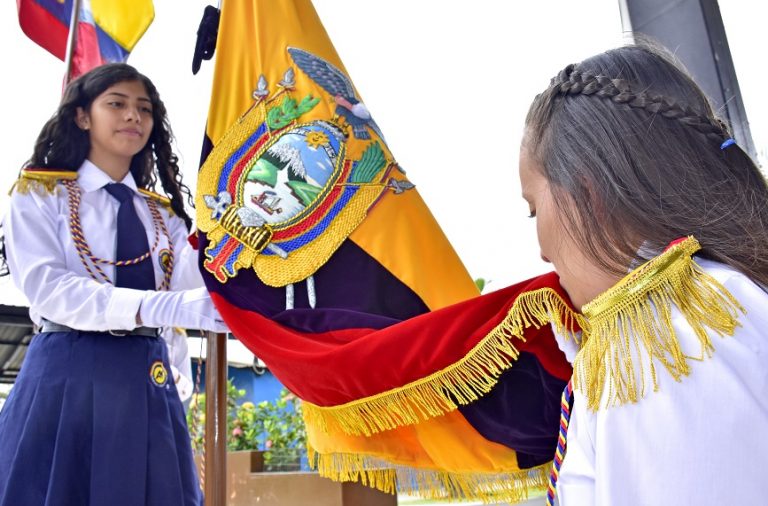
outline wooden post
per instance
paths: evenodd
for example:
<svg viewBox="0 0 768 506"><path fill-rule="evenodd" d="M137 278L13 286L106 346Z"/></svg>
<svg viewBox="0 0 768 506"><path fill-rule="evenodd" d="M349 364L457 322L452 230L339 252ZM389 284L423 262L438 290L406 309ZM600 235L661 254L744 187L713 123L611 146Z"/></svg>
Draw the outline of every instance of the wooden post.
<svg viewBox="0 0 768 506"><path fill-rule="evenodd" d="M80 9L81 5L81 0L74 0L72 10L66 49L65 60L65 69L64 88L70 81L73 55L77 42L77 34L79 22Z"/></svg>
<svg viewBox="0 0 768 506"><path fill-rule="evenodd" d="M206 366L206 412L205 435L205 471L204 490L206 506L226 506L226 475L227 427L227 334L206 332L207 345Z"/></svg>

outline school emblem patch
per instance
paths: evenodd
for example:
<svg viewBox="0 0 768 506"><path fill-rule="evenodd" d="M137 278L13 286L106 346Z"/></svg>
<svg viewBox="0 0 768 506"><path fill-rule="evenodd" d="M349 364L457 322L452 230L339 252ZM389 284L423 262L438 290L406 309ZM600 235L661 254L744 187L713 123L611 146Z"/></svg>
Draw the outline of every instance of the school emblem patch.
<svg viewBox="0 0 768 506"><path fill-rule="evenodd" d="M164 248L159 251L158 256L158 261L160 266L163 273L168 273L171 268L172 262L172 255L170 249Z"/></svg>
<svg viewBox="0 0 768 506"><path fill-rule="evenodd" d="M168 380L168 375L167 370L164 365L162 361L155 361L150 368L150 377L152 381L156 386L161 387L165 386Z"/></svg>
<svg viewBox="0 0 768 506"><path fill-rule="evenodd" d="M288 47L287 52L291 60L303 73L296 73L291 66L272 92L264 75L259 78L252 106L215 145L198 175L198 227L210 239L202 265L222 283L235 276L240 268L253 268L260 280L270 286L280 287L305 280L325 263L348 236L364 219L370 209L387 189L399 193L412 187L395 162L375 123L357 97L350 81L343 72L326 61L303 50Z"/></svg>

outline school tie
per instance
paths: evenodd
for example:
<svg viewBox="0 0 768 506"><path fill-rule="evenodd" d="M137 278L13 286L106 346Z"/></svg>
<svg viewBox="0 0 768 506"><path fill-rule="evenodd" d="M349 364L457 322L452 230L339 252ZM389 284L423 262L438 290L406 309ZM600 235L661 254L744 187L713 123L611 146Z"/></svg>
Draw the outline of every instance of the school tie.
<svg viewBox="0 0 768 506"><path fill-rule="evenodd" d="M117 217L116 261L128 261L137 259L149 252L149 246L146 234L146 230L140 220L133 203L133 190L121 183L107 184L104 189L119 202ZM116 266L115 286L143 290L152 290L156 288L151 255L141 261Z"/></svg>

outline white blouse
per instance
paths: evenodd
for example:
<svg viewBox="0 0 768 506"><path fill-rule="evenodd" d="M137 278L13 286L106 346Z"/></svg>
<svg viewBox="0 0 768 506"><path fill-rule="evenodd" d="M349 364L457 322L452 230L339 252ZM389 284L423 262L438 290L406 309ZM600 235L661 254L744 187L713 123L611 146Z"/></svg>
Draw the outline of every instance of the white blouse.
<svg viewBox="0 0 768 506"><path fill-rule="evenodd" d="M3 229L5 235L7 259L13 281L30 301L30 318L40 325L42 318L77 330L99 330L134 329L143 291L119 287L92 279L79 257L70 233L68 194L63 184L58 184L53 194L31 190L24 194L14 191L9 210L4 218ZM84 236L94 256L108 260L115 260L118 201L103 189L106 184L116 182L94 164L86 160L78 171L77 182L82 191L79 215ZM203 286L203 281L197 266L197 253L187 241L188 232L183 220L171 214L162 206L158 206L173 243L174 261L170 290L181 290ZM191 376L187 343L167 330L163 333L168 344L175 375ZM150 248L154 243L155 231L146 197L138 193L134 179L130 173L121 182L135 191L134 206L146 230ZM161 233L159 242L151 257L158 286L164 277L159 255L161 251L169 248L167 237ZM101 270L114 281L115 267L100 263Z"/></svg>
<svg viewBox="0 0 768 506"><path fill-rule="evenodd" d="M645 396L638 403L600 408L596 413L587 409L587 401L581 392L574 392L574 404L567 436L567 449L557 485L557 493L561 506L645 506L674 505L718 506L736 504L768 504L768 484L763 467L768 451L768 294L745 276L727 266L698 258L700 266L723 285L745 308L746 314L739 317L739 326L731 338L710 334L715 351L712 357L703 360L689 359L691 374L678 382L661 366L657 364L658 392L647 386ZM681 313L673 307L673 325L682 348L689 357L700 357L700 342ZM646 360L646 378L650 378Z"/></svg>

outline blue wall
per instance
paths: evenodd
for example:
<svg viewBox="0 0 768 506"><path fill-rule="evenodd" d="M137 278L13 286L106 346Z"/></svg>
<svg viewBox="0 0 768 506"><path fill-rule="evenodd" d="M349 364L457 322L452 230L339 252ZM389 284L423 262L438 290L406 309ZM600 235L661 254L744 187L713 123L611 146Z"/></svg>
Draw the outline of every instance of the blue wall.
<svg viewBox="0 0 768 506"><path fill-rule="evenodd" d="M230 366L227 373L229 379L231 379L236 388L245 390L245 396L239 399L239 403L249 401L255 404L264 400L271 401L276 401L279 397L280 392L283 386L268 369L263 375L257 375L250 367L238 368ZM203 364L203 369L201 375L200 387L201 393L204 392L205 384L205 364ZM193 361L192 368L193 379L196 379L197 371L197 361Z"/></svg>

